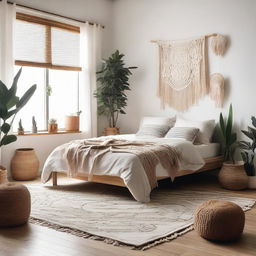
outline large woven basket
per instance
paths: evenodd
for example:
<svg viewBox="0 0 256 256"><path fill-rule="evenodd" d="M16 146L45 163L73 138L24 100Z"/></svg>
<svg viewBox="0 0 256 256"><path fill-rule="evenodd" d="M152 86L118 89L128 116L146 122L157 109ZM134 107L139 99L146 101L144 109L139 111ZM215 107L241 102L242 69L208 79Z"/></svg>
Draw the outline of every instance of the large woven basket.
<svg viewBox="0 0 256 256"><path fill-rule="evenodd" d="M235 163L229 162L224 162L219 174L218 178L220 183L224 188L232 190L239 190L246 189L248 186L248 177L245 171L244 167L244 163L243 161L239 161Z"/></svg>

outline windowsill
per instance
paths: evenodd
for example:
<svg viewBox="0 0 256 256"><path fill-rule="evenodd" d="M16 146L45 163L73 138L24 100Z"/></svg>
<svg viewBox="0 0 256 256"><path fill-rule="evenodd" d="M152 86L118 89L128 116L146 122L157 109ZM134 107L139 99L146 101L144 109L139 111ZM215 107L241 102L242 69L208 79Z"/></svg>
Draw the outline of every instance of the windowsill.
<svg viewBox="0 0 256 256"><path fill-rule="evenodd" d="M17 136L31 136L46 135L53 135L68 134L72 134L81 133L81 131L59 131L56 133L50 133L46 131L42 131L44 132L32 133L28 133L30 132L20 135L16 134L18 133L13 133Z"/></svg>

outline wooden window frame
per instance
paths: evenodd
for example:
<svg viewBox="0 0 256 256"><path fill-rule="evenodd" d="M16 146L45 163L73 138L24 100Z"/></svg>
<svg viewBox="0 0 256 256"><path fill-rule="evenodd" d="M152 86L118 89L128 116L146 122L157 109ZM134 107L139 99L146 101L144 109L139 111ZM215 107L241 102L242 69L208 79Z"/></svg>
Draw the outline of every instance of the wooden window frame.
<svg viewBox="0 0 256 256"><path fill-rule="evenodd" d="M46 58L46 62L35 62L19 60L15 60L15 65L24 66L39 67L53 69L65 70L76 71L81 71L82 67L72 66L52 65L52 55L51 28L54 27L65 30L67 30L74 33L80 33L80 27L75 26L56 21L39 17L26 14L17 11L16 15L16 19L19 20L27 22L32 23L43 25L46 27L46 48L45 52Z"/></svg>

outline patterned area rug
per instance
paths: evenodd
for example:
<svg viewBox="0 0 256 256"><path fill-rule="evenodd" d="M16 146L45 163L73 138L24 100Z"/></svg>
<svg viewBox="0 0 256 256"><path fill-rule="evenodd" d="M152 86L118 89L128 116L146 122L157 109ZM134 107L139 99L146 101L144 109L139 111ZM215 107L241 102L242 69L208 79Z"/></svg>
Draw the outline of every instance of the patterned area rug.
<svg viewBox="0 0 256 256"><path fill-rule="evenodd" d="M124 188L92 183L80 183L75 185L65 185L54 188L50 186L32 185L28 185L32 198L32 210L30 222L42 225L87 238L100 240L117 245L127 245L134 249L146 249L163 242L171 240L184 233L193 229L193 214L197 206L204 201L211 199L219 199L231 201L239 205L245 210L250 209L254 204L256 200L245 198L233 197L226 193L222 193L202 191L189 191L169 189L157 189L152 192L150 203L143 204L138 202L133 199L128 190Z"/></svg>

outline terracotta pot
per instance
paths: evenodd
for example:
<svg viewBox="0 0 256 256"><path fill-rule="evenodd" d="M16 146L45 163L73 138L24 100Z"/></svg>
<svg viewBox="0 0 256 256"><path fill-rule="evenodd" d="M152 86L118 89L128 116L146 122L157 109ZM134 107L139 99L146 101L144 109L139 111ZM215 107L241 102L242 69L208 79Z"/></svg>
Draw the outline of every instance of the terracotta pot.
<svg viewBox="0 0 256 256"><path fill-rule="evenodd" d="M239 161L235 163L229 162L224 162L219 174L218 178L220 183L224 188L232 190L239 190L246 189L248 186L248 177L245 171L244 166L244 162L240 161Z"/></svg>
<svg viewBox="0 0 256 256"><path fill-rule="evenodd" d="M114 127L110 128L105 128L104 131L104 135L107 136L112 135L116 135L120 134L119 129L120 128Z"/></svg>
<svg viewBox="0 0 256 256"><path fill-rule="evenodd" d="M256 176L248 176L248 188L251 189L256 189Z"/></svg>
<svg viewBox="0 0 256 256"><path fill-rule="evenodd" d="M5 167L1 166L0 167L0 184L4 184L8 182L7 173L7 171Z"/></svg>
<svg viewBox="0 0 256 256"><path fill-rule="evenodd" d="M65 119L65 131L79 131L80 121L80 116L66 116Z"/></svg>
<svg viewBox="0 0 256 256"><path fill-rule="evenodd" d="M18 180L31 180L37 178L39 169L39 161L33 148L20 148L15 151L15 154L11 161L11 172L13 179Z"/></svg>
<svg viewBox="0 0 256 256"><path fill-rule="evenodd" d="M48 124L48 132L51 133L57 133L58 129L58 124Z"/></svg>

